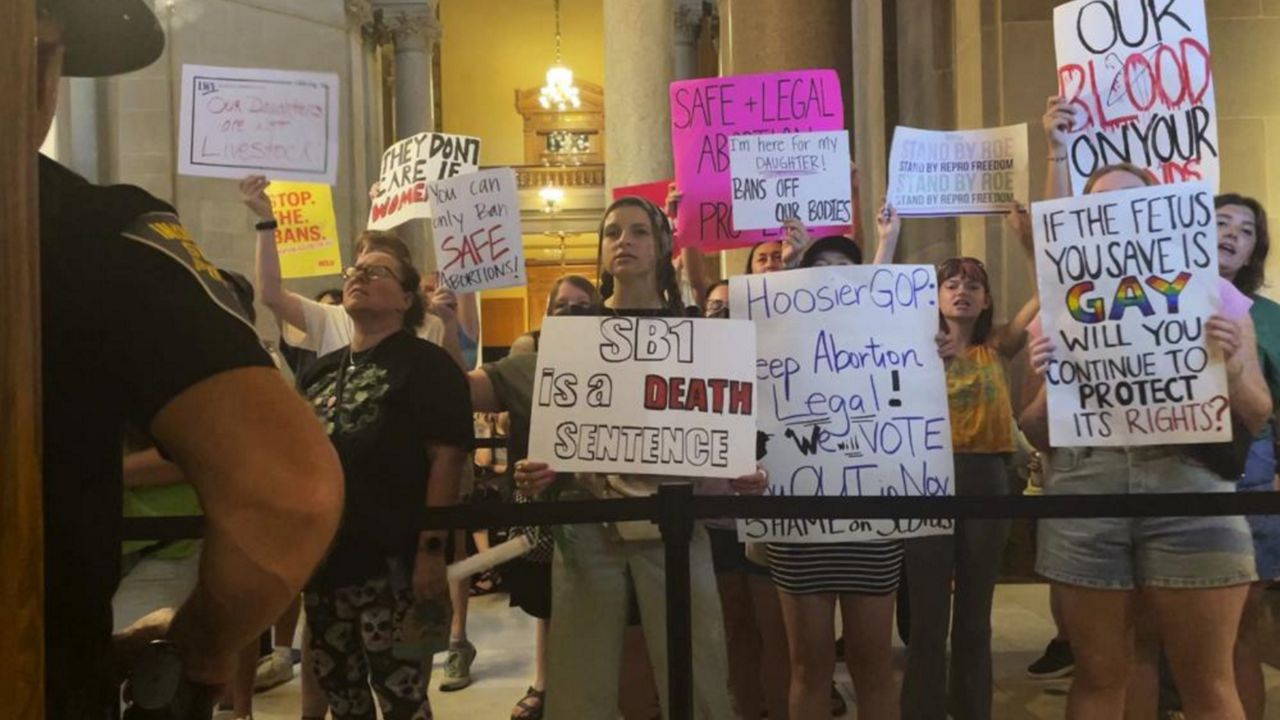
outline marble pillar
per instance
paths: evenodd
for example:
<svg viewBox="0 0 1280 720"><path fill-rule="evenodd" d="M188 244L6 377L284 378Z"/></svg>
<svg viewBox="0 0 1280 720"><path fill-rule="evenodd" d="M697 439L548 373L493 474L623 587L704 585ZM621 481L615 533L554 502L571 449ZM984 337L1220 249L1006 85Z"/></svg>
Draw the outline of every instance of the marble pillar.
<svg viewBox="0 0 1280 720"><path fill-rule="evenodd" d="M606 199L611 197L612 188L671 178L673 171L670 129L669 85L674 78L674 14L673 0L604 0L604 29L606 38L604 95L605 113ZM617 42L608 42L609 37L620 38Z"/></svg>
<svg viewBox="0 0 1280 720"><path fill-rule="evenodd" d="M691 79L698 76L698 50L697 46L698 34L703 12L702 0L675 0L674 13L673 76L675 80Z"/></svg>

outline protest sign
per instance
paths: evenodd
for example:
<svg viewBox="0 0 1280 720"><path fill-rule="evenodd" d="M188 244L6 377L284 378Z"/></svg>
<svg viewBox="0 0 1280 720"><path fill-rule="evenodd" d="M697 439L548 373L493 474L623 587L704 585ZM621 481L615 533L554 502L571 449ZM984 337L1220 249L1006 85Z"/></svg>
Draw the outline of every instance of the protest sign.
<svg viewBox="0 0 1280 720"><path fill-rule="evenodd" d="M543 321L533 399L529 456L546 462L557 471L615 473L732 479L755 471L755 328L745 321L650 317L609 316L600 318L548 317Z"/></svg>
<svg viewBox="0 0 1280 720"><path fill-rule="evenodd" d="M1086 179L1097 169L1123 161L1148 169L1163 183L1203 179L1216 191L1219 179L1218 123L1204 0L1076 0L1055 8L1055 31L1060 93L1075 110L1077 119L1067 150L1074 192L1081 195Z"/></svg>
<svg viewBox="0 0 1280 720"><path fill-rule="evenodd" d="M479 168L480 138L440 133L426 132L418 134L397 142L385 151L382 157L377 193L372 200L368 228L374 230L390 230L409 220L431 218L431 210L427 189L428 182L474 172Z"/></svg>
<svg viewBox="0 0 1280 720"><path fill-rule="evenodd" d="M931 266L890 265L825 267L731 278L731 316L753 321L758 337L757 383L759 444L772 495L830 497L948 496L954 494L953 462L945 370L934 340L939 324L936 272ZM952 520L815 520L755 519L739 521L739 536L745 540L813 543L891 539L951 532Z"/></svg>
<svg viewBox="0 0 1280 720"><path fill-rule="evenodd" d="M330 186L325 184L273 181L266 190L278 225L275 236L282 277L286 279L333 275L341 273L341 256L339 247L337 225Z"/></svg>
<svg viewBox="0 0 1280 720"><path fill-rule="evenodd" d="M648 183L613 188L612 199L616 200L622 197L631 196L643 198L651 202L657 207L666 211L666 200L670 185L674 181L669 179Z"/></svg>
<svg viewBox="0 0 1280 720"><path fill-rule="evenodd" d="M441 286L458 293L525 285L523 244L516 174L511 168L495 168L428 183L432 217L433 239Z"/></svg>
<svg viewBox="0 0 1280 720"><path fill-rule="evenodd" d="M780 227L764 231L738 229L734 226L729 137L742 134L795 133L844 129L844 113L839 79L834 70L810 70L757 75L688 80L671 83L672 142L677 186L684 196L677 217L677 244L708 251L747 246L781 236ZM816 236L846 232L847 224L827 223L828 227L810 229Z"/></svg>
<svg viewBox="0 0 1280 720"><path fill-rule="evenodd" d="M776 229L789 219L798 218L806 227L850 223L852 218L851 177L849 163L848 132L843 130L831 132L734 136L730 138L730 153L734 230Z"/></svg>
<svg viewBox="0 0 1280 720"><path fill-rule="evenodd" d="M273 179L335 184L338 164L339 80L336 74L184 65L181 98L179 153L179 174L223 178L240 178L250 174L263 174Z"/></svg>
<svg viewBox="0 0 1280 720"><path fill-rule="evenodd" d="M1028 141L1026 124L998 128L962 131L932 131L899 126L895 131L890 157L888 199L899 215L905 217L943 217L965 215L1002 214L1008 212L1010 204L1016 202L1026 205L1029 201Z"/></svg>
<svg viewBox="0 0 1280 720"><path fill-rule="evenodd" d="M1090 195L1033 204L1037 272L1045 334L1053 339L1057 352L1047 371L1050 439L1054 447L1168 445L1222 441L1231 439L1226 376L1220 353L1208 349L1205 323L1220 305L1214 197L1207 183L1188 183Z"/></svg>

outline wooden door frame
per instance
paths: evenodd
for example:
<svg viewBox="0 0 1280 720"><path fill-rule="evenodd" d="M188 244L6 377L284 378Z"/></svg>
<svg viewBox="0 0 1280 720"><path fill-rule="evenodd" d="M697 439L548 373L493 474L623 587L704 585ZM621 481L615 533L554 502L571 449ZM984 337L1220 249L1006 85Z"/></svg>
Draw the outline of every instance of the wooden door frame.
<svg viewBox="0 0 1280 720"><path fill-rule="evenodd" d="M42 720L44 713L43 573L40 390L40 276L38 234L38 175L36 157L36 116L35 0L0 3L0 94L6 106L0 113L0 198L0 613L5 629L0 632L0 713L24 720Z"/></svg>

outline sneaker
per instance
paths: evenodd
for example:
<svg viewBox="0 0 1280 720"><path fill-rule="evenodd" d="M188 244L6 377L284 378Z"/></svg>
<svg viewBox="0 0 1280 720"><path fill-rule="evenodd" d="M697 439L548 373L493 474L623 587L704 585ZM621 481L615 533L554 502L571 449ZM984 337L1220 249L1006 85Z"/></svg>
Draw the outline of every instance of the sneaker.
<svg viewBox="0 0 1280 720"><path fill-rule="evenodd" d="M1068 641L1053 639L1047 646L1043 655L1027 668L1027 676L1034 679L1054 679L1066 677L1072 674L1074 667L1074 655Z"/></svg>
<svg viewBox="0 0 1280 720"><path fill-rule="evenodd" d="M285 652L278 648L270 654L260 659L256 670L254 686L254 692L263 692L279 686L291 681L294 676L294 670L291 651Z"/></svg>
<svg viewBox="0 0 1280 720"><path fill-rule="evenodd" d="M469 641L464 640L456 644L452 644L447 654L444 665L444 679L438 688L443 692L451 692L461 690L469 686L472 682L470 670L478 651Z"/></svg>

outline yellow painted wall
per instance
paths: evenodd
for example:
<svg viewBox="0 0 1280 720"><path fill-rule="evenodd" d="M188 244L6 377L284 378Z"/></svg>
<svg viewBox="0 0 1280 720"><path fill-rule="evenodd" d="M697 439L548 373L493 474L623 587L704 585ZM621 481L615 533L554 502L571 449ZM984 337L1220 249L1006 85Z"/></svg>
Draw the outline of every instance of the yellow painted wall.
<svg viewBox="0 0 1280 720"><path fill-rule="evenodd" d="M546 68L554 61L554 23L553 0L441 0L440 12L443 29L441 48L441 95L444 132L471 134L482 138L481 164L486 165L523 164L522 120L514 108L515 90L544 85ZM562 51L564 60L577 77L603 85L604 76L602 0L561 0ZM644 42L643 35L630 37L627 42Z"/></svg>

